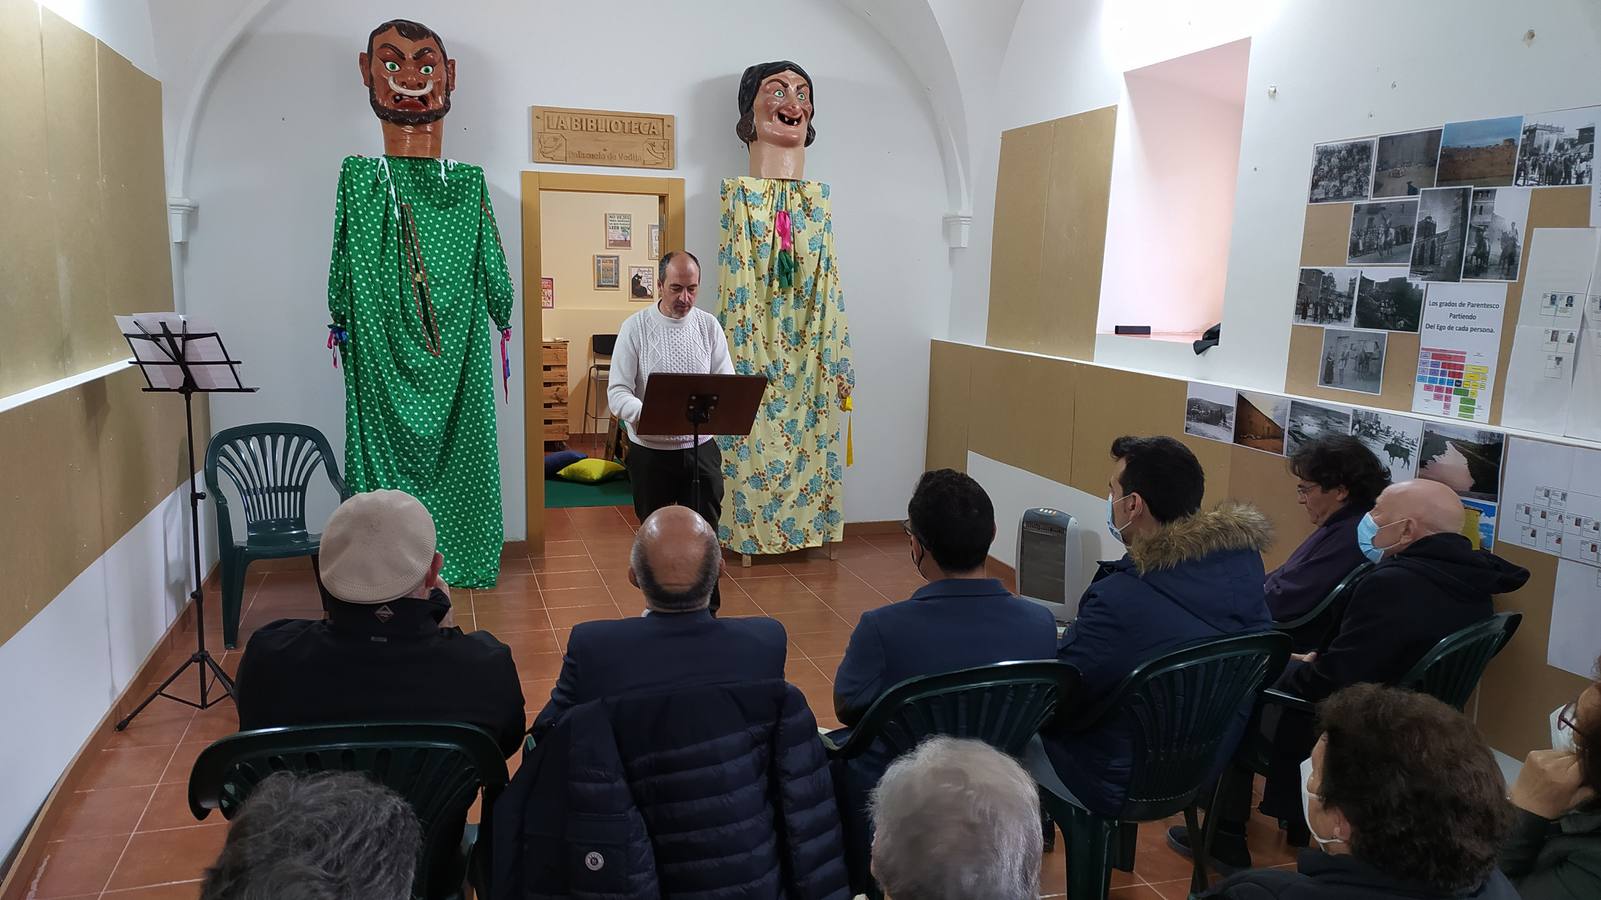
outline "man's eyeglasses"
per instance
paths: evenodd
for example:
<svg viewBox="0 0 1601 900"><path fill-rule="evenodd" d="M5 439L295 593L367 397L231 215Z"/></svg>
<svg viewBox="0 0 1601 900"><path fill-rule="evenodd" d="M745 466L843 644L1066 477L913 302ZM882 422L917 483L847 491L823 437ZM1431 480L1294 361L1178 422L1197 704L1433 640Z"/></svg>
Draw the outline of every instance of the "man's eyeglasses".
<svg viewBox="0 0 1601 900"><path fill-rule="evenodd" d="M1577 700L1568 703L1558 714L1557 721L1559 728L1564 729L1574 734L1578 734L1578 726L1576 716Z"/></svg>
<svg viewBox="0 0 1601 900"><path fill-rule="evenodd" d="M1312 491L1320 489L1317 484L1308 484L1303 482L1296 485L1296 492L1299 498L1306 498Z"/></svg>
<svg viewBox="0 0 1601 900"><path fill-rule="evenodd" d="M910 537L917 537L911 526L910 520L909 518L904 520L900 523L901 527L906 535Z"/></svg>

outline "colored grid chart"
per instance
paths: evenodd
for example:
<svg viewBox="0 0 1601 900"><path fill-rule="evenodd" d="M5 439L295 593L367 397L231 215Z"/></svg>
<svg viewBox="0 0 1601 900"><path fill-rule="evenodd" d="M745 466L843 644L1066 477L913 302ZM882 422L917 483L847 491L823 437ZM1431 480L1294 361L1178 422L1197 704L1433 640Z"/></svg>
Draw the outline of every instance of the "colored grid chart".
<svg viewBox="0 0 1601 900"><path fill-rule="evenodd" d="M1437 348L1423 348L1420 353L1416 383L1433 408L1416 411L1454 418L1473 420L1482 398L1487 404L1490 386L1488 366L1468 363L1466 352Z"/></svg>

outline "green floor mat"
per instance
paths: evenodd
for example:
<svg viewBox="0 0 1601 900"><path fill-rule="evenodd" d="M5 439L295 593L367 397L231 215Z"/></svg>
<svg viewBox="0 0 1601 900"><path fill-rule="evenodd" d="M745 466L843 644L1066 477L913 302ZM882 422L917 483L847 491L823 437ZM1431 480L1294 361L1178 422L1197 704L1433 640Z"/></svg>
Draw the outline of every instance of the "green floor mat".
<svg viewBox="0 0 1601 900"><path fill-rule="evenodd" d="M599 507L604 506L633 506L631 483L626 479L618 479L597 484L587 484L571 482L560 479L546 479L545 484L545 508Z"/></svg>

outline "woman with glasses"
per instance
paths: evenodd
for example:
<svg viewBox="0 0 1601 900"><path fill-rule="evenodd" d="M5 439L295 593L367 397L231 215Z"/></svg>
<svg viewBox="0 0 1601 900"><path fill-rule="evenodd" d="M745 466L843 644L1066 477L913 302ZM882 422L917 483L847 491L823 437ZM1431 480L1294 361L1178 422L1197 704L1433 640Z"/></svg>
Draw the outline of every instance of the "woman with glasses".
<svg viewBox="0 0 1601 900"><path fill-rule="evenodd" d="M1553 749L1530 752L1510 794L1518 813L1513 832L1500 857L1500 867L1514 882L1524 900L1573 900L1601 898L1601 802L1596 793L1601 784L1601 681L1596 681L1558 714L1553 733ZM1601 675L1601 659L1596 670Z"/></svg>
<svg viewBox="0 0 1601 900"><path fill-rule="evenodd" d="M1267 603L1274 620L1284 622L1310 612L1342 579L1365 560L1356 537L1357 524L1390 482L1388 470L1360 440L1348 435L1332 435L1306 441L1290 455L1290 471L1298 478L1297 496L1315 529L1280 567L1266 576L1265 589Z"/></svg>

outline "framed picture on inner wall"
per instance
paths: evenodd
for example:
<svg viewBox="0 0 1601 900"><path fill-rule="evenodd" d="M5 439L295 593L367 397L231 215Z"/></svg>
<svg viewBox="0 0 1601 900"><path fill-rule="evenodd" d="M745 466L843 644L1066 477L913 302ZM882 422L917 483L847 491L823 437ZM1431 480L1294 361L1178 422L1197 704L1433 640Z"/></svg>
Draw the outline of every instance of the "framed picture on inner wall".
<svg viewBox="0 0 1601 900"><path fill-rule="evenodd" d="M656 268L648 266L630 266L630 300L645 301L655 299L655 282Z"/></svg>
<svg viewBox="0 0 1601 900"><path fill-rule="evenodd" d="M632 249L632 215L627 213L605 213L605 249Z"/></svg>
<svg viewBox="0 0 1601 900"><path fill-rule="evenodd" d="M555 301L554 282L553 277L541 277L541 308L550 309L555 307Z"/></svg>
<svg viewBox="0 0 1601 900"><path fill-rule="evenodd" d="M658 224L653 224L648 227L648 254L650 259L659 259L661 255L661 226Z"/></svg>
<svg viewBox="0 0 1601 900"><path fill-rule="evenodd" d="M616 290L620 288L620 257L616 255L594 255L594 288L598 290Z"/></svg>

